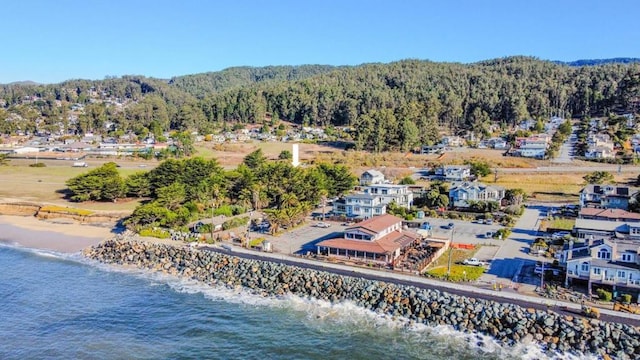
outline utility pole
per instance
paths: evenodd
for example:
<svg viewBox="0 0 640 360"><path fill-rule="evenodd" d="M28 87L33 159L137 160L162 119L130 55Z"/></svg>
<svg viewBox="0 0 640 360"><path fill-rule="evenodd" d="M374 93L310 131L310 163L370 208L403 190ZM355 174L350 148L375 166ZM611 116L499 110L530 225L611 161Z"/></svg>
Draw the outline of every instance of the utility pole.
<svg viewBox="0 0 640 360"><path fill-rule="evenodd" d="M451 232L451 236L449 245L448 262L447 275L449 278L451 271L452 251L453 235L454 229L452 226Z"/></svg>
<svg viewBox="0 0 640 360"><path fill-rule="evenodd" d="M213 244L214 240L214 200L212 196L211 205L211 221L210 225L211 237L211 241Z"/></svg>
<svg viewBox="0 0 640 360"><path fill-rule="evenodd" d="M545 263L543 260L541 270L541 274L540 285L541 291L544 291L544 277L545 267Z"/></svg>

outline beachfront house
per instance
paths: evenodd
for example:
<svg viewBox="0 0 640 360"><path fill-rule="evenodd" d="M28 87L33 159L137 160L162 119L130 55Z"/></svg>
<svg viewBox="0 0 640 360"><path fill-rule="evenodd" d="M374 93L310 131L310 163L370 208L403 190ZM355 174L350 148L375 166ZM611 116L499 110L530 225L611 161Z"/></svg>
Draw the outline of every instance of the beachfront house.
<svg viewBox="0 0 640 360"><path fill-rule="evenodd" d="M600 238L614 238L640 241L640 222L626 222L602 220L598 220L578 218L575 222L573 231L579 239Z"/></svg>
<svg viewBox="0 0 640 360"><path fill-rule="evenodd" d="M566 274L565 283L567 287L572 284L585 284L590 295L594 286L601 287L616 293L618 291L632 295L637 302L640 291L640 243L636 241L630 241L603 239L595 240L591 237L582 242L575 243L571 241L565 245L560 256L560 263L566 267Z"/></svg>
<svg viewBox="0 0 640 360"><path fill-rule="evenodd" d="M382 202L382 197L375 195L364 193L353 193L346 196L333 202L333 213L336 215L341 215L352 218L369 218L378 215L386 214L386 204Z"/></svg>
<svg viewBox="0 0 640 360"><path fill-rule="evenodd" d="M413 232L407 231L402 228L402 219L392 215L386 214L363 221L345 229L342 237L322 241L317 244L317 254L322 255L356 260L383 265L392 265L400 255L403 249L420 239L419 235Z"/></svg>

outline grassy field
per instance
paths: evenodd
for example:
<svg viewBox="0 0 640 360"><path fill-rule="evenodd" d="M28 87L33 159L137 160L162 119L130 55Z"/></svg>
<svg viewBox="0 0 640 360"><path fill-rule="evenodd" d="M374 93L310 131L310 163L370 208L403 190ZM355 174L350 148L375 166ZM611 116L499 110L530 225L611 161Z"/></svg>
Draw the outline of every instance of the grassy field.
<svg viewBox="0 0 640 360"><path fill-rule="evenodd" d="M484 267L460 265L465 259L473 257L478 249L469 250L463 249L451 249L451 268L450 275L448 275L449 265L449 253L448 251L438 258L434 263L430 265L426 272L427 275L438 278L447 279L451 281L470 281L477 280L484 272Z"/></svg>
<svg viewBox="0 0 640 360"><path fill-rule="evenodd" d="M11 161L9 166L0 167L0 198L25 200L37 202L43 202L59 204L66 206L95 210L123 211L132 210L138 205L139 201L122 201L115 203L108 203L88 202L80 204L67 201L64 197L65 183L68 179L87 172L91 168L76 168L69 166L50 166L38 168L20 165L20 162ZM120 169L121 175L125 176L140 170L136 169Z"/></svg>

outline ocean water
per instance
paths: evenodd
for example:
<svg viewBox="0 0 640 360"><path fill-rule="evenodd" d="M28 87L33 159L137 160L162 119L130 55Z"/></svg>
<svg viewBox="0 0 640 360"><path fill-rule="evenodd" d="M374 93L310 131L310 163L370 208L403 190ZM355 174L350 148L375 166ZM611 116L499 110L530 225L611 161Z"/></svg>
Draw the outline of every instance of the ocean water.
<svg viewBox="0 0 640 360"><path fill-rule="evenodd" d="M501 346L486 337L459 333L448 327L433 327L410 323L374 314L349 303L334 304L296 297L268 298L242 291L211 287L161 274L104 265L82 258L80 254L63 254L23 249L2 245L0 251L0 359L323 359L539 359L548 357L534 345L513 347Z"/></svg>

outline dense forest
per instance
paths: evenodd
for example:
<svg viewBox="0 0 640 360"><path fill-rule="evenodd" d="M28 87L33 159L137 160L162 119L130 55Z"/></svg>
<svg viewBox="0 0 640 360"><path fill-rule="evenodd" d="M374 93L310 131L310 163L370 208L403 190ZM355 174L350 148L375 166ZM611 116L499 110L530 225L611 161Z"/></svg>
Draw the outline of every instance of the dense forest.
<svg viewBox="0 0 640 360"><path fill-rule="evenodd" d="M139 76L126 76L95 81L73 80L54 85L16 84L0 86L0 99L4 99L4 107L0 108L0 132L7 133L19 128L24 130L38 119L43 119L37 130L59 127L71 128L75 133L114 131L121 133L133 132L144 135L149 132L157 134L169 130L197 130L203 133L214 133L237 123L277 124L280 119L305 126L342 127L350 129L349 135L357 148L375 151L408 149L418 144L433 143L441 130L458 134L472 132L480 137L487 136L495 127L506 130L526 118L544 119L554 115L569 117L590 117L625 112L638 113L640 85L640 64L632 62L618 62L584 66L573 66L527 57L510 57L469 64L444 63L416 60L407 60L386 64L367 64L351 67L311 66L288 66L257 68L239 67L217 72L177 77L167 81ZM68 105L77 103L85 104L84 113L75 124L65 124ZM1 121L10 113L18 113L25 123ZM126 105L121 109L110 105L109 100L116 99ZM24 98L36 96L37 100L24 105ZM54 106L57 99L64 106Z"/></svg>

